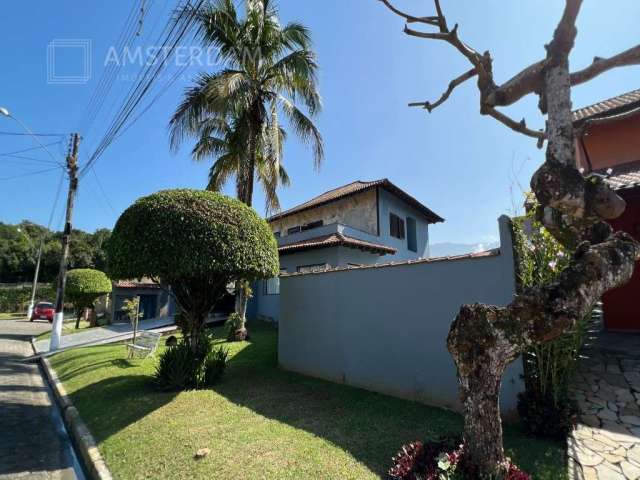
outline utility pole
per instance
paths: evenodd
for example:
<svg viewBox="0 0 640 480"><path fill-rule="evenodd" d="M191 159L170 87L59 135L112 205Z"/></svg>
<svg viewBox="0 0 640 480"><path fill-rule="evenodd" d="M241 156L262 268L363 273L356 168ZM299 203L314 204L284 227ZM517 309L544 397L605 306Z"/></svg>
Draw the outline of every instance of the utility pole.
<svg viewBox="0 0 640 480"><path fill-rule="evenodd" d="M38 250L38 254L37 259L31 293L30 302L28 309L27 316L29 321L31 321L32 317L37 289L38 280L42 254L45 238L46 232L43 232L42 236Z"/></svg>
<svg viewBox="0 0 640 480"><path fill-rule="evenodd" d="M65 224L62 239L62 257L60 263L57 286L57 292L52 332L50 343L50 351L59 349L64 317L64 294L66 282L66 275L69 252L69 245L72 227L72 219L75 196L78 186L77 170L78 172L77 160L80 137L76 132L72 137L72 144L70 153L67 156L67 167L69 179L69 187L67 199Z"/></svg>

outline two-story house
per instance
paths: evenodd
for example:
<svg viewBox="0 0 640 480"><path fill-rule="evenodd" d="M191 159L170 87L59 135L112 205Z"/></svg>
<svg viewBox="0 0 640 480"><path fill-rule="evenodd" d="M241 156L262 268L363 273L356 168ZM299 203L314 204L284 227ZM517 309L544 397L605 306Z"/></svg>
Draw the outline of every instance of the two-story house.
<svg viewBox="0 0 640 480"><path fill-rule="evenodd" d="M605 176L607 181L627 203L627 208L621 217L610 222L614 229L625 231L640 241L640 90L636 90L578 110L574 111L574 124L576 128L576 153L578 165L586 175L593 172ZM640 309L637 304L640 293L640 263L637 263L633 278L628 284L605 294L603 298L605 327L610 330L623 331L640 331Z"/></svg>
<svg viewBox="0 0 640 480"><path fill-rule="evenodd" d="M445 221L424 205L386 179L371 181L357 181L324 193L306 202L267 219L278 239L281 273L305 273L338 267L357 266L419 259L429 257L429 224ZM278 320L279 312L279 279L275 278L254 284L253 297L249 305L248 315Z"/></svg>

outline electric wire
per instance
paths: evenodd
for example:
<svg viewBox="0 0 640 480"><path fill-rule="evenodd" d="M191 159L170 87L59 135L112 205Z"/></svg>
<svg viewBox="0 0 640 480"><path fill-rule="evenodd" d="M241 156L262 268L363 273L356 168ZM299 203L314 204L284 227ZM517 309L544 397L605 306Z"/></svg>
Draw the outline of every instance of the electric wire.
<svg viewBox="0 0 640 480"><path fill-rule="evenodd" d="M47 137L64 137L70 134L66 133L36 133L16 132L12 132L0 131L0 135L5 136L24 136Z"/></svg>
<svg viewBox="0 0 640 480"><path fill-rule="evenodd" d="M111 63L105 67L85 111L85 114L81 123L82 127L81 130L87 137L96 118L99 114L113 86L115 80L122 67L122 62L118 60L114 63ZM131 11L130 11L124 26L116 42L116 52L124 52L126 47L132 46L132 42L135 38L135 16L138 9L136 2L133 2Z"/></svg>
<svg viewBox="0 0 640 480"><path fill-rule="evenodd" d="M96 172L94 167L92 165L91 170L93 174L99 190L100 191L105 202L107 206L108 206L112 213L116 213L115 209L113 205L109 199L103 186Z"/></svg>
<svg viewBox="0 0 640 480"><path fill-rule="evenodd" d="M52 171L57 170L61 167L53 167L45 169L36 171L28 172L16 175L4 177L0 177L0 180L4 181L9 180L31 176L49 172Z"/></svg>
<svg viewBox="0 0 640 480"><path fill-rule="evenodd" d="M154 58L138 75L138 80L131 88L121 107L100 143L85 165L81 169L80 176L84 176L116 138L140 118L140 114L127 123L147 93L154 85L161 72L166 66L169 59L189 31L204 0L199 0L196 5L192 6L189 0L183 6L175 19L169 21L161 33L162 45L158 50ZM159 59L161 52L163 56ZM148 110L149 106L143 110Z"/></svg>

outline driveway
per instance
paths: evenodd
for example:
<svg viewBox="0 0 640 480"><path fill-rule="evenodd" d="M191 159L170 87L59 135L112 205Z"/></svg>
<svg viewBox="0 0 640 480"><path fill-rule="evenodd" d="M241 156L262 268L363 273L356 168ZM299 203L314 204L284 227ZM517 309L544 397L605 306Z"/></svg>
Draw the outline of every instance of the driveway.
<svg viewBox="0 0 640 480"><path fill-rule="evenodd" d="M582 411L579 424L569 440L569 455L572 478L590 480L636 480L640 478L640 334L622 334L599 332L591 345L585 349L580 365L573 391Z"/></svg>
<svg viewBox="0 0 640 480"><path fill-rule="evenodd" d="M130 339L133 334L133 329L131 324L127 322L113 324L102 327L97 327L84 330L77 333L68 334L61 336L60 350L71 348L84 346L118 342ZM140 320L138 330L151 330L162 333L177 330L172 317L166 317L141 321ZM38 353L45 353L49 351L50 339L45 339L34 343L35 348Z"/></svg>
<svg viewBox="0 0 640 480"><path fill-rule="evenodd" d="M27 360L34 354L29 341L31 337L47 330L49 326L48 322L30 322L22 320L0 320L0 480L13 479L71 479L84 478L78 464L69 439L63 427L57 407L53 404L38 365Z"/></svg>

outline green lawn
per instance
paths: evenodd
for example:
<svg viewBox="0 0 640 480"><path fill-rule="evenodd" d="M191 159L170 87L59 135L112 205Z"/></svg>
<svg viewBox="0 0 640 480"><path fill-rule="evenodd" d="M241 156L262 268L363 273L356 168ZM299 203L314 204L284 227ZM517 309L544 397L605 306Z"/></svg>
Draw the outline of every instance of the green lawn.
<svg viewBox="0 0 640 480"><path fill-rule="evenodd" d="M94 436L115 478L246 479L278 478L372 479L384 476L391 458L402 444L434 434L458 431L462 425L460 416L443 410L283 371L277 367L277 332L272 326L250 325L251 342L231 345L231 358L225 377L213 390L162 394L154 389L150 377L155 367L154 359L127 361L124 345L92 347L62 352L52 358L53 365ZM507 430L506 443L510 455L537 479L565 479L564 451L561 444L527 438L515 428ZM204 460L194 460L194 453L205 446L212 451Z"/></svg>
<svg viewBox="0 0 640 480"><path fill-rule="evenodd" d="M26 313L0 313L0 320L7 320L20 319L24 317L26 317Z"/></svg>
<svg viewBox="0 0 640 480"><path fill-rule="evenodd" d="M90 327L89 322L81 320L79 325L79 329L75 329L76 318L65 318L63 325L62 335L65 335L79 332ZM47 339L51 337L51 329L50 329L36 336L36 340L42 340Z"/></svg>

